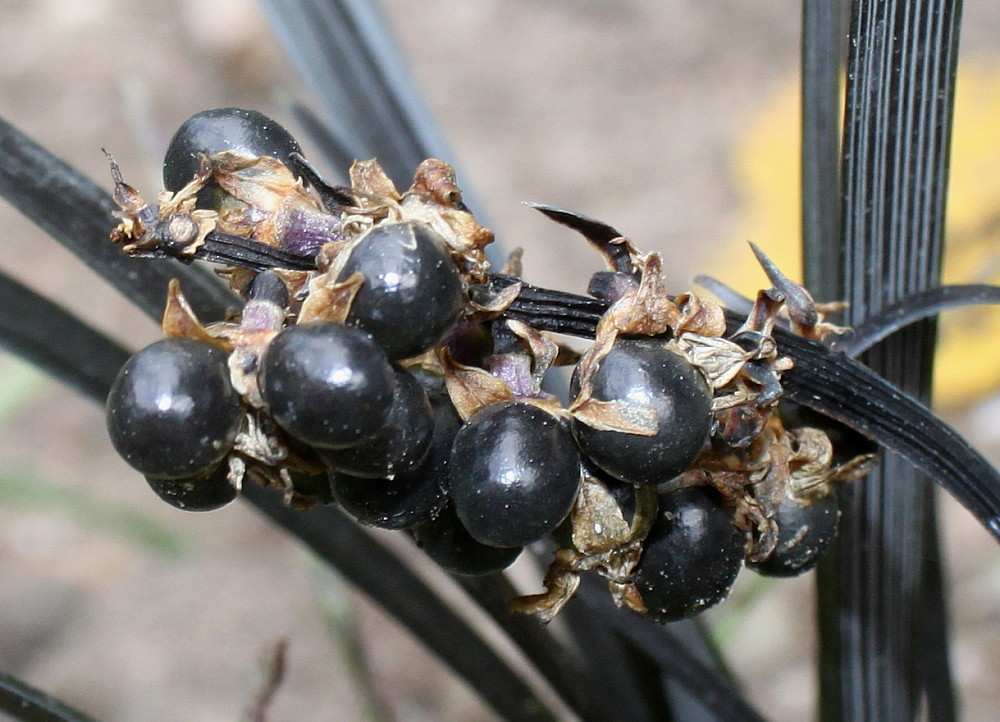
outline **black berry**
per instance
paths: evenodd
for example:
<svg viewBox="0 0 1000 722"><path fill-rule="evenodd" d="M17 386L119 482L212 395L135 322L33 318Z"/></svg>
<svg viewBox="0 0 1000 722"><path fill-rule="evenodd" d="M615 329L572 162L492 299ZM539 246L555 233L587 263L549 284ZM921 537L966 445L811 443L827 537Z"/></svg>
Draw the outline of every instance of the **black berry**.
<svg viewBox="0 0 1000 722"><path fill-rule="evenodd" d="M146 480L150 487L160 498L176 508L187 511L210 511L224 506L234 501L237 495L237 489L228 481L228 464L222 463L212 470L202 475L176 479L165 479L146 476Z"/></svg>
<svg viewBox="0 0 1000 722"><path fill-rule="evenodd" d="M744 555L743 536L708 491L692 487L660 496L658 515L645 541L642 556L635 572L635 583L646 606L648 617L659 622L669 622L696 614L721 601L726 597L740 570Z"/></svg>
<svg viewBox="0 0 1000 722"><path fill-rule="evenodd" d="M824 498L807 505L786 496L780 504L774 517L778 530L778 543L772 554L765 560L755 563L749 562L748 566L764 576L783 577L797 576L812 569L817 565L823 553L836 538L840 515L839 505L835 493L830 493Z"/></svg>
<svg viewBox="0 0 1000 722"><path fill-rule="evenodd" d="M286 328L273 339L263 357L260 374L262 395L276 421L295 438L317 447L336 448L352 445L377 432L387 419L391 407L395 382L392 368L384 354L367 334L351 327L328 323L311 323Z"/></svg>
<svg viewBox="0 0 1000 722"><path fill-rule="evenodd" d="M505 569L515 561L522 551L521 547L507 548L500 548L483 544L472 537L462 524L452 505L447 505L435 519L413 527L410 532L419 547L445 570L453 574L467 576L479 576L499 572Z"/></svg>
<svg viewBox="0 0 1000 722"><path fill-rule="evenodd" d="M711 395L707 384L700 372L681 356L667 349L660 340L644 339L619 339L601 361L592 381L592 397L600 401L618 401L650 408L655 412L658 425L655 435L646 436L594 428L575 421L573 428L581 449L592 462L620 480L637 484L654 484L669 480L689 467L701 451L711 428ZM573 394L579 393L580 380L578 371L573 378Z"/></svg>
<svg viewBox="0 0 1000 722"><path fill-rule="evenodd" d="M387 420L376 433L349 447L321 452L321 457L335 471L353 476L374 479L383 479L412 469L421 463L429 448L434 427L431 407L426 394L416 379L406 371L398 368L394 370L395 382L395 391Z"/></svg>
<svg viewBox="0 0 1000 722"><path fill-rule="evenodd" d="M230 382L226 351L212 344L196 340L171 338L157 342L138 352L123 366L111 388L106 405L107 424L111 440L119 454L138 471L152 477L177 479L205 473L219 463L231 449L241 421L241 403Z"/></svg>
<svg viewBox="0 0 1000 722"><path fill-rule="evenodd" d="M452 451L450 472L452 496L458 516L473 537L484 544L501 547L517 547L536 541L555 529L571 509L580 484L580 459L567 424L536 407L525 403L509 402L489 406L473 415L457 433Z"/></svg>
<svg viewBox="0 0 1000 722"><path fill-rule="evenodd" d="M354 299L347 322L369 332L392 360L412 357L422 353L439 341L460 316L464 302L462 284L458 271L438 234L425 224L417 222L384 223L372 228L352 250L338 278L344 280L357 271L364 275L364 284Z"/></svg>
<svg viewBox="0 0 1000 722"><path fill-rule="evenodd" d="M362 523L386 529L403 529L429 520L439 513L448 500L449 479L448 470L453 440L462 422L447 396L438 394L431 397L434 422L433 436L430 448L420 465L415 469L401 473L392 479L366 479L335 472L330 474L330 483L335 498L345 511Z"/></svg>
<svg viewBox="0 0 1000 722"><path fill-rule="evenodd" d="M199 112L184 122L170 141L163 164L163 180L165 189L175 192L191 181L199 168L198 153L204 153L209 155L226 151L235 151L252 157L271 156L287 164L290 153L302 153L299 145L287 130L275 121L260 112L235 108L219 108Z"/></svg>

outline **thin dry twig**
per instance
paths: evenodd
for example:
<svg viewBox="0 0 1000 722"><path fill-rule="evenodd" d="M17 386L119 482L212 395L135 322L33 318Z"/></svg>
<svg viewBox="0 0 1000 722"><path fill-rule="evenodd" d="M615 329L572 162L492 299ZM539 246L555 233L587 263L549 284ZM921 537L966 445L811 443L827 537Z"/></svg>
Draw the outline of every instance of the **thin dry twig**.
<svg viewBox="0 0 1000 722"><path fill-rule="evenodd" d="M266 722L269 708L285 676L286 653L288 644L287 639L281 638L276 641L267 652L263 660L263 673L260 685L252 701L245 711L242 718L246 722Z"/></svg>

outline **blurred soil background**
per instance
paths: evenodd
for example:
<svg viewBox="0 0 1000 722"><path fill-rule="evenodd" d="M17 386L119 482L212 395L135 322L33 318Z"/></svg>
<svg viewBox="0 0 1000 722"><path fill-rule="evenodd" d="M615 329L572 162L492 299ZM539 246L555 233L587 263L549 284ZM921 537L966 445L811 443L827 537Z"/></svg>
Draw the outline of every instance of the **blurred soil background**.
<svg viewBox="0 0 1000 722"><path fill-rule="evenodd" d="M670 289L686 290L693 275L706 272L748 293L765 283L744 242L752 239L797 276L797 95L799 3L572 0L430 0L384 4L414 77L454 149L454 161L505 247L524 246L526 279L580 293L600 261L581 240L522 205L524 199L566 206L607 221L631 237L641 249L664 253ZM287 677L274 702L272 720L479 720L493 717L464 685L372 605L244 504L206 515L183 514L158 501L135 472L116 457L105 435L102 409L4 353L0 358L0 667L106 721L237 720L258 686L263 654L279 639L288 639ZM253 1L0 0L0 115L111 190L103 146L114 152L127 179L149 199L159 190L159 159L176 126L199 109L232 105L260 109L296 130L288 104L308 99ZM965 8L950 224L949 281L998 281L1000 177L1000 12L983 2ZM812 577L768 584L745 572L732 599L708 615L748 694L770 720L802 720L814 715L815 683ZM993 719L1000 699L1000 558L994 541L962 510L948 500L943 504L954 626L954 664L965 720ZM61 303L134 350L158 338L158 327L10 207L0 202L0 262L5 271ZM948 320L938 407L984 452L1000 460L1000 321L978 310Z"/></svg>

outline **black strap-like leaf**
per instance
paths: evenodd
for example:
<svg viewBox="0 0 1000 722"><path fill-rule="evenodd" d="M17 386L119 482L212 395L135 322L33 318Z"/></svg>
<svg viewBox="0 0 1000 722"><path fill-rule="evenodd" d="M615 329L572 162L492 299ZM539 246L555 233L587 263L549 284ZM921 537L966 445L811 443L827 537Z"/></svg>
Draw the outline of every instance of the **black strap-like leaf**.
<svg viewBox="0 0 1000 722"><path fill-rule="evenodd" d="M401 186L407 185L418 164L427 157L452 157L443 138L438 133L390 36L388 28L373 3L354 0L262 0L261 4L286 52L324 111L324 119L332 133L354 158L377 158L388 173Z"/></svg>
<svg viewBox="0 0 1000 722"><path fill-rule="evenodd" d="M60 700L39 690L8 674L0 672L0 712L6 712L14 719L24 722L95 722L94 719L72 708Z"/></svg>
<svg viewBox="0 0 1000 722"><path fill-rule="evenodd" d="M841 177L843 200L840 273L844 287L830 296L850 303L843 320L857 326L912 294L939 286L943 249L955 78L958 56L962 0L913 0L906 3L854 0L849 34ZM927 491L925 477L896 456L888 455L863 483L846 487L840 497L844 516L835 545L821 564L817 578L822 625L820 715L828 720L913 719L919 715L922 695L938 715L942 713L939 678L948 675L949 661L946 645L928 643L933 637L922 634L929 594L936 593L927 576L927 567L936 563L940 552L928 546L928 519L934 512L934 496ZM856 406L851 411L872 425L900 424L892 434L910 458L920 454L929 465L920 465L938 479L950 472L949 490L973 511L995 536L1000 535L995 503L998 496L995 471L969 458L949 428L916 427L913 415L878 408L882 401L871 401L868 410L856 390L837 403ZM930 397L936 326L933 321L912 325L866 354L865 363L903 393L926 402ZM921 672L928 664L938 669L934 679ZM981 480L959 481L959 477L984 474ZM833 258L822 272L834 277Z"/></svg>
<svg viewBox="0 0 1000 722"><path fill-rule="evenodd" d="M718 679L718 673L694 654L685 643L672 632L670 625L657 625L651 628L650 623L636 615L616 608L604 590L597 587L592 580L587 580L581 588L580 595L594 616L615 630L662 668L674 679L694 694L701 705L720 720L747 722L762 722L763 718L751 705L744 700L730 681L709 681ZM677 676L676 670L684 670L683 676Z"/></svg>
<svg viewBox="0 0 1000 722"><path fill-rule="evenodd" d="M899 454L937 481L977 518L1000 541L1000 473L947 424L920 403L897 389L866 367L844 356L831 353L821 346L777 329L775 335L780 351L793 359L795 367L783 375L782 382L786 396L840 421Z"/></svg>
<svg viewBox="0 0 1000 722"><path fill-rule="evenodd" d="M529 721L554 719L554 714L545 703L482 638L479 633L449 607L440 596L397 558L352 520L333 507L321 507L304 512L286 508L274 492L255 485L244 487L243 495L271 520L288 531L367 594L418 637L443 661L468 682L503 718Z"/></svg>
<svg viewBox="0 0 1000 722"><path fill-rule="evenodd" d="M158 319L163 307L168 283L173 278L179 278L186 296L196 313L204 319L218 319L227 306L237 306L239 302L218 280L201 268L127 257L107 239L116 221L112 215L113 201L108 193L0 118L0 194L19 210L154 318Z"/></svg>
<svg viewBox="0 0 1000 722"><path fill-rule="evenodd" d="M62 308L6 275L0 273L0 339L0 345L25 358L55 377L68 383L85 395L95 398L103 398L119 370L128 358L128 352L91 328Z"/></svg>
<svg viewBox="0 0 1000 722"><path fill-rule="evenodd" d="M947 285L911 294L854 327L848 334L836 340L831 348L853 358L858 356L899 330L915 322L935 316L943 311L975 305L1000 305L1000 287L980 284L964 285Z"/></svg>

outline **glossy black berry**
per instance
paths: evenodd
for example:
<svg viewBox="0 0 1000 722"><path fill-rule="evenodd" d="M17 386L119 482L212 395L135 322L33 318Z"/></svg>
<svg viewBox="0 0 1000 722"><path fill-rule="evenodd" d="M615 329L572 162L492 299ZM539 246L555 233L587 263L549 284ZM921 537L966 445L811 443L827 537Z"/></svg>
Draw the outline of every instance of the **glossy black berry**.
<svg viewBox="0 0 1000 722"><path fill-rule="evenodd" d="M462 422L447 396L439 394L431 397L434 425L431 446L420 465L415 469L401 473L392 479L367 479L334 472L330 473L330 484L334 497L344 510L362 523L386 529L403 529L432 519L444 506L448 499L449 480L448 470L453 440Z"/></svg>
<svg viewBox="0 0 1000 722"><path fill-rule="evenodd" d="M430 445L434 426L431 407L426 394L416 379L405 370L394 368L395 390L387 420L378 431L358 443L346 448L326 451L320 453L325 463L335 471L353 476L374 479L384 479L412 469L422 462Z"/></svg>
<svg viewBox="0 0 1000 722"><path fill-rule="evenodd" d="M580 458L567 425L547 412L527 403L510 402L488 406L473 415L459 431L453 445L450 470L451 492L459 518L472 536L484 544L501 547L518 547L534 542L554 530L569 512L576 497L580 481Z"/></svg>
<svg viewBox="0 0 1000 722"><path fill-rule="evenodd" d="M275 121L257 111L234 108L219 108L199 112L184 122L170 141L163 164L163 180L165 189L175 192L191 181L199 168L198 153L212 154L227 151L233 151L254 157L271 156L286 163L290 153L302 153L299 145L287 130Z"/></svg>
<svg viewBox="0 0 1000 722"><path fill-rule="evenodd" d="M433 520L418 525L409 530L417 544L425 553L445 570L453 574L467 576L479 576L499 572L505 569L515 561L522 551L521 547L501 548L482 544L471 536L459 519L452 505L448 504Z"/></svg>
<svg viewBox="0 0 1000 722"><path fill-rule="evenodd" d="M340 324L312 323L286 328L271 341L261 362L260 383L262 395L276 421L296 439L318 447L338 448L355 444L377 432L387 420L392 403L395 381L393 370L381 349L364 332Z"/></svg>
<svg viewBox="0 0 1000 722"><path fill-rule="evenodd" d="M440 236L427 225L419 222L383 223L371 229L352 250L338 278L343 281L356 272L363 274L364 282L351 307L347 322L369 332L392 360L415 357L437 343L458 319L464 304L462 284L459 274Z"/></svg>
<svg viewBox="0 0 1000 722"><path fill-rule="evenodd" d="M744 555L744 538L710 493L700 488L691 488L665 494L660 497L658 515L644 543L642 556L635 572L635 584L647 608L648 617L659 622L669 622L696 614L726 598L740 570Z"/></svg>
<svg viewBox="0 0 1000 722"><path fill-rule="evenodd" d="M778 542L773 554L760 563L747 562L749 566L762 575L777 577L793 577L809 571L817 565L823 553L836 538L840 515L839 505L835 494L831 493L807 506L787 496L779 506L774 518L778 528Z"/></svg>
<svg viewBox="0 0 1000 722"><path fill-rule="evenodd" d="M226 352L213 344L195 340L171 338L159 341L138 352L123 366L111 388L107 401L106 416L109 435L118 453L132 466L145 475L161 478L182 478L201 474L217 465L231 449L241 421L241 406L239 397L231 385Z"/></svg>
<svg viewBox="0 0 1000 722"><path fill-rule="evenodd" d="M684 358L666 348L662 342L654 339L623 339L618 340L602 360L592 382L592 397L600 401L617 401L652 408L656 415L658 430L653 436L647 436L597 429L575 421L573 428L581 449L592 462L620 480L637 484L654 484L669 480L689 467L701 451L711 428L711 393L701 373ZM574 376L572 386L574 395L579 392L580 379L578 371Z"/></svg>
<svg viewBox="0 0 1000 722"><path fill-rule="evenodd" d="M187 511L209 511L220 508L234 501L237 496L237 490L228 480L229 464L221 463L214 469L202 475L176 479L165 479L146 476L146 480L150 487L160 498L176 508Z"/></svg>

